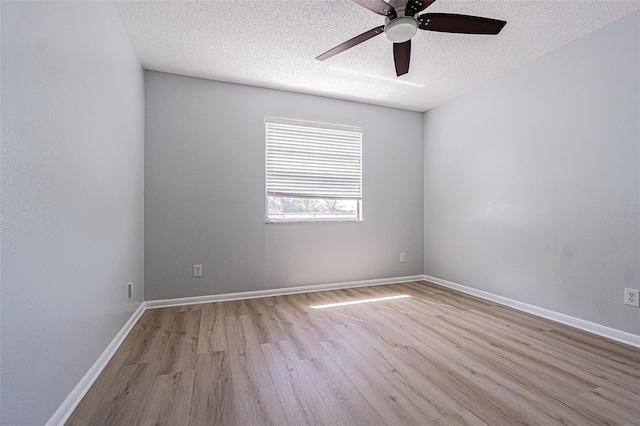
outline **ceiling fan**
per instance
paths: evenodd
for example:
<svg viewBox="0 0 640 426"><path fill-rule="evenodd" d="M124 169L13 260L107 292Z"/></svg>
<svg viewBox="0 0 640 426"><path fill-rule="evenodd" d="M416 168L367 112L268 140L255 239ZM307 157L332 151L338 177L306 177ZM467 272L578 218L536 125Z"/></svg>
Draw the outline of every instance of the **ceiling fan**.
<svg viewBox="0 0 640 426"><path fill-rule="evenodd" d="M408 73L410 60L411 44L411 38L417 33L417 29L431 31L455 33L496 35L500 32L506 23L505 21L466 15L439 13L426 13L416 17L417 14L433 4L436 0L389 0L388 3L382 0L351 0L354 2L378 14L386 17L385 24L361 34L339 45L320 55L315 59L324 60L355 46L384 32L393 45L394 58L397 77Z"/></svg>

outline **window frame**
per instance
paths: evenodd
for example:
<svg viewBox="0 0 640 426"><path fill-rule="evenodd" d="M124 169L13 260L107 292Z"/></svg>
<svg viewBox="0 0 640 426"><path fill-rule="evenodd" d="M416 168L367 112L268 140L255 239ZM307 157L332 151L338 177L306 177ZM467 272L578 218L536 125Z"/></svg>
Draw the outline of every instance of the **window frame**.
<svg viewBox="0 0 640 426"><path fill-rule="evenodd" d="M265 151L264 163L265 167L265 224L325 223L363 222L363 216L363 139L364 133L361 127L325 123L273 117L265 117L264 121L265 125L264 143ZM318 217L311 215L308 217L281 217L275 218L269 216L269 212L268 169L268 140L267 129L269 123L282 124L287 124L311 128L321 130L333 130L353 132L359 133L359 174L360 186L359 188L360 198L346 198L344 199L356 201L356 212L355 216L341 217L337 216L331 217ZM280 198L301 198L325 200L336 198L323 198L321 195L317 197L289 197L283 196Z"/></svg>

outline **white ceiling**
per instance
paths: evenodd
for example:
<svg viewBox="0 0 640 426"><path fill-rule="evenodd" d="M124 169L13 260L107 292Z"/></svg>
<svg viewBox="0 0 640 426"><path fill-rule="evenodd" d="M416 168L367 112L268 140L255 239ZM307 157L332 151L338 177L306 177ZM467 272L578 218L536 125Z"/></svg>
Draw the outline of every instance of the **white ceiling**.
<svg viewBox="0 0 640 426"><path fill-rule="evenodd" d="M392 45L383 34L322 62L314 58L333 47L374 27L384 24L384 18L348 0L261 0L153 1L115 1L117 10L145 69L351 100L418 111L425 111L640 8L640 0L614 1L439 0L423 12L441 12L473 15L505 20L507 24L498 36L480 36L419 31L413 39L409 73L399 78L395 76Z"/></svg>

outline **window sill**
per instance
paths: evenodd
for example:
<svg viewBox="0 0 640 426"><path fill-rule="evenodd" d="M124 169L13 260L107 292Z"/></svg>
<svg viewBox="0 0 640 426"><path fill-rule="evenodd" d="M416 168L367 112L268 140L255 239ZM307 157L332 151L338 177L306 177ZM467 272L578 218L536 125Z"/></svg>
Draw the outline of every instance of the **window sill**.
<svg viewBox="0 0 640 426"><path fill-rule="evenodd" d="M356 219L351 218L347 219L269 219L265 220L265 224L293 224L316 223L359 223L363 221L362 219Z"/></svg>

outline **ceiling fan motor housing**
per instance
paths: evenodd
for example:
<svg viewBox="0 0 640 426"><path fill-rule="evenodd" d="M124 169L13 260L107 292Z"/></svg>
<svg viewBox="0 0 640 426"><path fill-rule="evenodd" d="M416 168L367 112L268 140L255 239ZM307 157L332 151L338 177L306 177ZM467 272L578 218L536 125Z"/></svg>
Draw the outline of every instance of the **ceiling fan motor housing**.
<svg viewBox="0 0 640 426"><path fill-rule="evenodd" d="M398 17L392 20L386 17L385 24L385 34L388 39L394 43L403 43L411 39L417 32L418 24L416 19L411 16L405 16L405 11L407 2L403 0L392 0L388 2L396 11Z"/></svg>
<svg viewBox="0 0 640 426"><path fill-rule="evenodd" d="M395 43L402 43L411 39L417 32L417 22L415 18L406 16L400 16L395 19L390 21L385 27L385 34L389 40Z"/></svg>

